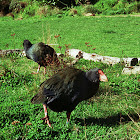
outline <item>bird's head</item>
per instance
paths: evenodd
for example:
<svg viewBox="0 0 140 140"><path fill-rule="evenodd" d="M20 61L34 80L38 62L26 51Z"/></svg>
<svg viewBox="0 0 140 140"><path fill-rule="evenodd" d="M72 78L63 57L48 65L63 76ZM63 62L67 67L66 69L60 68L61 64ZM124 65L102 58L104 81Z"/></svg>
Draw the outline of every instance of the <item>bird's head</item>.
<svg viewBox="0 0 140 140"><path fill-rule="evenodd" d="M86 76L90 81L95 82L101 81L106 82L108 82L108 78L107 77L103 72L101 69L95 68L86 72Z"/></svg>
<svg viewBox="0 0 140 140"><path fill-rule="evenodd" d="M32 45L30 41L28 40L24 40L23 45L24 47L24 51L25 50L31 47Z"/></svg>

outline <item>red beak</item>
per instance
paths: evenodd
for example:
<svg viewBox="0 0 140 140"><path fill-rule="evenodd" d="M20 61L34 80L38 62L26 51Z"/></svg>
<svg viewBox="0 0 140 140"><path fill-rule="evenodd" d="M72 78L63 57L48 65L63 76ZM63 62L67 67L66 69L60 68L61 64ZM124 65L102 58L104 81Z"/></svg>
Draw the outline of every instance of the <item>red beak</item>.
<svg viewBox="0 0 140 140"><path fill-rule="evenodd" d="M107 77L103 72L102 70L98 70L99 75L100 73L99 80L104 82L108 82L108 78Z"/></svg>

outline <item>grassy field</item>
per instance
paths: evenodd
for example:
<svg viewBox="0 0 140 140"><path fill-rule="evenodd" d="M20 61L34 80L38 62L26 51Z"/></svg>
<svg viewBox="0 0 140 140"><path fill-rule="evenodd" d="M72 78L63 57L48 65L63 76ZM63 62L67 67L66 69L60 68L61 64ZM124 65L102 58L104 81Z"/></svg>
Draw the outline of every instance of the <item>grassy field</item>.
<svg viewBox="0 0 140 140"><path fill-rule="evenodd" d="M39 86L42 82L53 74L49 67L47 70L47 74L43 76L43 68L41 68L40 72L37 76L30 73L36 71L38 66L36 63L24 57L15 56L6 56L0 58L0 75L4 75L0 79L0 122L1 126L0 137L1 140L30 139L46 140L51 139L75 139L86 140L94 139L92 140L111 139L111 140L118 139L133 139L140 140L140 75L122 75L121 72L124 66L123 64L119 64L111 66L97 62L88 61L82 59L75 64L75 67L85 70L90 69L94 67L98 67L102 69L109 79L109 83L101 83L99 91L96 96L87 101L81 102L71 114L71 120L69 125L66 125L66 112L58 113L48 110L51 124L52 122L53 129L48 127L40 118L44 117L44 113L42 105L35 105L30 102L31 98L37 93ZM68 48L77 48L87 52L95 52L102 55L105 55L121 57L140 57L140 42L139 38L140 26L140 17L129 17L76 17L54 18L45 18L41 19L33 18L14 21L8 18L0 18L0 28L1 32L0 37L0 49L15 49L13 48L23 49L22 43L24 39L29 39L33 44L41 41L48 43L59 44L53 48L55 48L57 52L60 52L59 45L62 46L62 52L65 52L65 44L71 44ZM90 42L91 47L86 47L85 42ZM53 36L60 34L61 38L57 39ZM92 48L96 48L96 50L92 50ZM11 35L15 33L12 37Z"/></svg>
<svg viewBox="0 0 140 140"><path fill-rule="evenodd" d="M140 26L140 17L133 17L127 16L129 17L111 17L113 18L105 17L76 17L54 18L44 18L36 19L38 18L33 18L22 20L10 20L6 18L1 18L0 26L1 32L0 37L1 41L0 43L1 49L23 48L22 44L24 39L28 39L34 43L41 41L48 43L58 43L63 46L66 44L71 44L70 48L78 48L84 51L89 52L84 42L90 42L93 48L97 49L94 51L90 49L91 52L95 52L102 55L107 55L121 57L140 57L140 48L139 50L140 42L139 38ZM61 40L54 39L54 36L59 34L61 35ZM10 35L15 33L15 37ZM58 50L56 46L56 50Z"/></svg>

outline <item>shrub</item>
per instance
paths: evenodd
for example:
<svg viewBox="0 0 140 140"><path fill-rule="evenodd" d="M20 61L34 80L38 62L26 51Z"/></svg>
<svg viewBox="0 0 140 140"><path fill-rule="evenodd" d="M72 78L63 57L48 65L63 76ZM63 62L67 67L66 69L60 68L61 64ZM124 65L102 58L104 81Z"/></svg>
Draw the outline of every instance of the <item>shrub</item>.
<svg viewBox="0 0 140 140"><path fill-rule="evenodd" d="M84 12L87 13L97 13L98 11L98 9L93 6L95 5L85 5L84 8Z"/></svg>
<svg viewBox="0 0 140 140"><path fill-rule="evenodd" d="M25 8L23 12L22 11L22 16L25 17L35 16L35 14L37 10L38 8L39 10L39 3L35 1L32 3L28 4L27 8L26 6Z"/></svg>
<svg viewBox="0 0 140 140"><path fill-rule="evenodd" d="M133 12L138 13L136 12L140 12L140 2L136 2L136 1L133 3L128 4L126 8L125 9L126 13L128 13L128 14Z"/></svg>
<svg viewBox="0 0 140 140"><path fill-rule="evenodd" d="M37 9L36 14L39 15L47 15L49 13L50 9L51 8L47 5L43 6L38 8L40 9Z"/></svg>
<svg viewBox="0 0 140 140"><path fill-rule="evenodd" d="M12 0L10 4L9 9L10 9L16 13L18 13L22 10L23 12L23 9L27 6L27 2L22 2L18 0Z"/></svg>
<svg viewBox="0 0 140 140"><path fill-rule="evenodd" d="M22 17L28 17L37 15L42 16L49 16L56 15L59 17L61 17L63 15L69 16L73 16L77 15L80 16L85 14L86 13L95 13L107 15L122 14L129 14L135 12L135 13L140 11L140 2L135 0L105 0L107 1L101 0L93 0L95 1L87 0L89 1L83 0L75 0L69 1L71 0L66 1L62 0L59 1L55 0L32 0L34 1L27 0L23 1L17 0L3 0L5 1L0 0L0 10L1 10L0 15L6 15L11 10L15 12L16 13L20 13ZM74 6L72 8L68 8L72 6L70 5ZM4 5L3 8L1 5ZM88 5L87 3L88 1Z"/></svg>
<svg viewBox="0 0 140 140"><path fill-rule="evenodd" d="M69 9L65 14L65 15L72 16L78 15L82 12L80 12L75 8L71 8L73 9Z"/></svg>
<svg viewBox="0 0 140 140"><path fill-rule="evenodd" d="M21 14L22 14L22 17L26 17L37 16L49 16L61 14L63 13L62 10L58 9L60 8L50 6L50 5L43 4L45 5L43 5L36 1L35 1L32 3L28 4L28 5Z"/></svg>
<svg viewBox="0 0 140 140"><path fill-rule="evenodd" d="M111 9L117 2L117 0L110 0L112 1L109 0L105 1L101 0L95 4L94 7L94 8L98 9L98 13L100 13L111 10Z"/></svg>
<svg viewBox="0 0 140 140"><path fill-rule="evenodd" d="M0 0L0 13L3 15L5 15L10 12L9 9L9 7L11 0Z"/></svg>
<svg viewBox="0 0 140 140"><path fill-rule="evenodd" d="M139 12L140 2L135 1L131 0L130 1L124 0L118 0L120 1L116 0L109 0L105 1L101 0L97 2L94 6L97 10L98 8L98 13L109 14L109 15L116 14L129 14L133 12Z"/></svg>

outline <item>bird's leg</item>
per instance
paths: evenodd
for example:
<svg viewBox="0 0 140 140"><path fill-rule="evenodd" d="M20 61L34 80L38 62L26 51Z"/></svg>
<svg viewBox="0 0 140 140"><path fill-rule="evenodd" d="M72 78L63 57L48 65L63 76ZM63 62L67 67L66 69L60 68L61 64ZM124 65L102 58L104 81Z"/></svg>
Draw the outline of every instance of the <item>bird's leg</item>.
<svg viewBox="0 0 140 140"><path fill-rule="evenodd" d="M39 71L41 66L39 65L37 70L37 74Z"/></svg>
<svg viewBox="0 0 140 140"><path fill-rule="evenodd" d="M66 114L67 116L67 120L66 122L68 125L70 117L71 113L72 112L67 112Z"/></svg>
<svg viewBox="0 0 140 140"><path fill-rule="evenodd" d="M38 72L32 72L32 74L38 74L39 71L41 66L39 64L37 71Z"/></svg>
<svg viewBox="0 0 140 140"><path fill-rule="evenodd" d="M46 73L46 65L44 68L44 76Z"/></svg>
<svg viewBox="0 0 140 140"><path fill-rule="evenodd" d="M44 122L47 123L49 127L52 127L50 122L49 121L48 113L47 112L47 108L45 104L43 104L43 105L45 116L45 117L41 119L46 121Z"/></svg>

